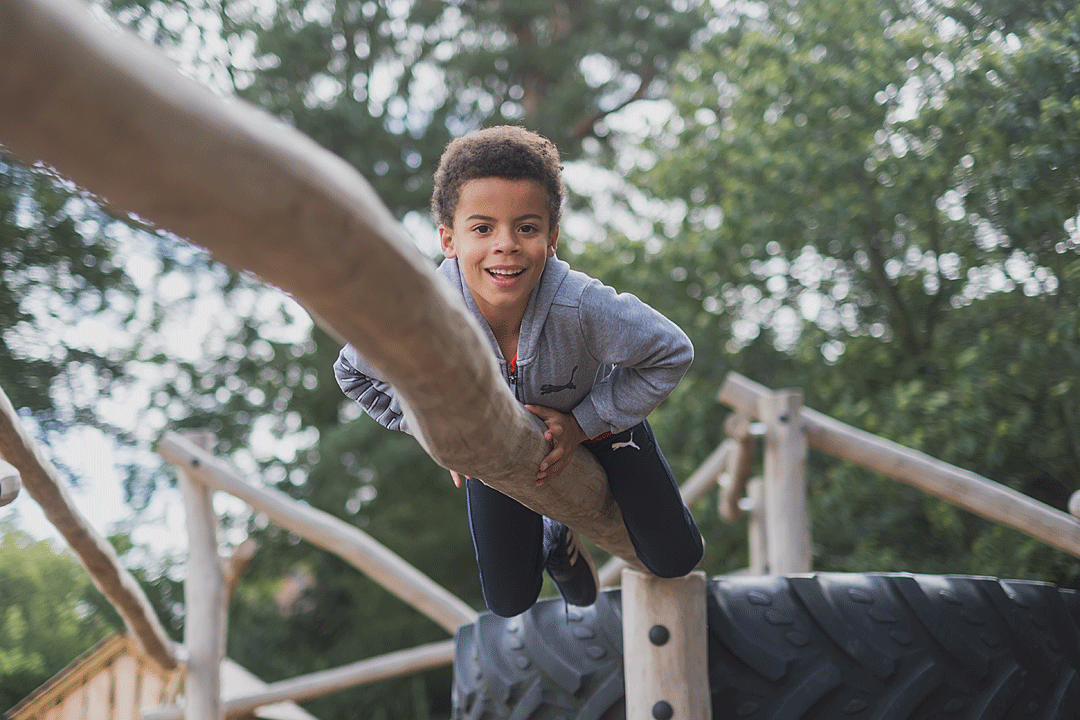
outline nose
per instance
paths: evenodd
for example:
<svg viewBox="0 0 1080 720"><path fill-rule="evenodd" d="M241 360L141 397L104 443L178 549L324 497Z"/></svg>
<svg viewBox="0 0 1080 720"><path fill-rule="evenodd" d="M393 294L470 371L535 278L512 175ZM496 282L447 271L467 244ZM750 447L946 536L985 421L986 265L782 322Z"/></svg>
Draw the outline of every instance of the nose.
<svg viewBox="0 0 1080 720"><path fill-rule="evenodd" d="M511 228L500 228L496 233L494 248L497 252L508 253L516 252L519 248L519 244L517 238Z"/></svg>

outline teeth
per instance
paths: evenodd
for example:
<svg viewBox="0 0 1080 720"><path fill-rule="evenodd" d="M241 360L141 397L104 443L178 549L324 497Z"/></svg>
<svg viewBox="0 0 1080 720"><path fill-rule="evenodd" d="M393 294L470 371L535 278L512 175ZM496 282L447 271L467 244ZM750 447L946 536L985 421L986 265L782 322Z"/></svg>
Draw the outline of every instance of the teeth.
<svg viewBox="0 0 1080 720"><path fill-rule="evenodd" d="M513 277L519 275L524 271L523 269L515 270L509 270L497 269L491 268L493 269L488 269L488 272L494 275L506 277Z"/></svg>

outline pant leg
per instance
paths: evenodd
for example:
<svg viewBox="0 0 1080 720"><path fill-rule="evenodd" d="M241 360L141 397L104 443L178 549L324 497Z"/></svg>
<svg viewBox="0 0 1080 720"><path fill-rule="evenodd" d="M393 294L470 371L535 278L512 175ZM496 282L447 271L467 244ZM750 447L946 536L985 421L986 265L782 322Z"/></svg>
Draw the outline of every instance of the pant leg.
<svg viewBox="0 0 1080 720"><path fill-rule="evenodd" d="M650 572L660 577L681 577L692 571L703 555L702 537L690 512L682 500L678 484L646 420L639 425L600 441L581 445L594 454L605 471L613 495L620 508L625 526L638 557Z"/></svg>
<svg viewBox="0 0 1080 720"><path fill-rule="evenodd" d="M503 617L512 617L529 609L535 602L542 588L544 560L543 535L543 516L527 508L516 500L485 485L479 479L467 478L466 485L470 526L485 604L494 613Z"/></svg>

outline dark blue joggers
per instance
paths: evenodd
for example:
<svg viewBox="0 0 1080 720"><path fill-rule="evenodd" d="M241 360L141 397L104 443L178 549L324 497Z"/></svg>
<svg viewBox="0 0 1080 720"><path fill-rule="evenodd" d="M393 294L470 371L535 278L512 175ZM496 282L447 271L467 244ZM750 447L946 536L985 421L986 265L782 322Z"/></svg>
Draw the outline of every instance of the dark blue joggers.
<svg viewBox="0 0 1080 720"><path fill-rule="evenodd" d="M682 501L677 482L646 420L637 426L598 441L580 445L593 454L605 471L613 495L620 508L625 526L638 558L654 574L661 577L681 577L692 571L702 557L703 547L701 536L689 510ZM543 545L543 517L509 497L470 477L466 483L469 518L483 595L488 608L497 615L508 617L522 613L534 604L542 587L545 552Z"/></svg>

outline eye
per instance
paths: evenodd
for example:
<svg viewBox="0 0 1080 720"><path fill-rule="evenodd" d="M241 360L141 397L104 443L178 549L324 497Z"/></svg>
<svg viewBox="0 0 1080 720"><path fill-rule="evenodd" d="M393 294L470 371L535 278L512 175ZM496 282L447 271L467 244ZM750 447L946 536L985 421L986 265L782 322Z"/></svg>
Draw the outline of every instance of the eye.
<svg viewBox="0 0 1080 720"><path fill-rule="evenodd" d="M532 224L527 223L519 226L519 232L526 234L531 234L535 233L539 231L538 227Z"/></svg>
<svg viewBox="0 0 1080 720"><path fill-rule="evenodd" d="M491 227L489 225L481 223L473 227L473 232L480 234L486 234L491 231Z"/></svg>

